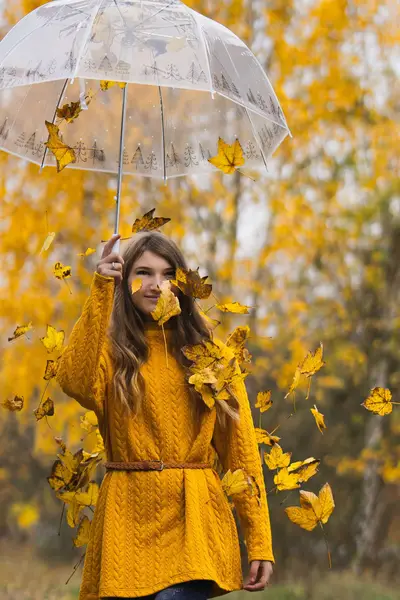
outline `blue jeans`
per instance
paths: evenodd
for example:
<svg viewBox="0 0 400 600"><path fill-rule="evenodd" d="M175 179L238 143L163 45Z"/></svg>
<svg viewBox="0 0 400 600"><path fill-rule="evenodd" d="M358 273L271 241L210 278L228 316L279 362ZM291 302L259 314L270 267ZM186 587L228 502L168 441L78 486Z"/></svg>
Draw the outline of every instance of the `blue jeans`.
<svg viewBox="0 0 400 600"><path fill-rule="evenodd" d="M130 599L123 599L126 600L207 600L211 591L214 582L211 580L190 580L192 581L187 581L176 584L149 595ZM121 600L117 597L108 597L101 600Z"/></svg>

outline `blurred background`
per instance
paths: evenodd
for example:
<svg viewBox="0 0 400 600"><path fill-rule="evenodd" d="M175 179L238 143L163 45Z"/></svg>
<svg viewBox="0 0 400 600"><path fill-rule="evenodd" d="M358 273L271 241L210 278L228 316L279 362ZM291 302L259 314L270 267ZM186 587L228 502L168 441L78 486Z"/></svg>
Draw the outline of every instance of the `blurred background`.
<svg viewBox="0 0 400 600"><path fill-rule="evenodd" d="M191 0L186 4L229 27L251 47L269 75L293 134L278 149L266 172L255 182L238 174L168 181L168 186L140 178L124 178L120 234L128 238L134 220L155 206L157 215L173 219L163 230L185 250L190 267L208 275L219 300L235 300L253 306L250 316L224 316L217 332L223 338L237 325L251 325L249 349L253 357L247 384L252 408L258 391L272 389L273 408L262 416L262 427L270 431L279 425L280 444L298 461L311 456L321 459L320 471L304 488L316 492L329 481L337 505L325 529L332 555L332 569L328 568L326 546L320 527L309 533L290 522L283 508L298 504L298 492L268 493L276 561L272 587L255 595L277 600L330 599L399 600L400 560L400 406L384 417L374 416L360 405L375 385L390 389L396 402L400 401L399 301L400 297L400 182L399 133L400 85L399 4L394 0ZM61 506L46 480L59 449L53 438L60 435L72 450L92 444L79 424L84 411L51 381L46 393L56 402L55 416L37 422L33 413L45 388L44 371L48 356L40 341L49 323L69 335L85 301L104 240L113 233L115 177L66 169L58 175L54 169L40 169L0 152L1 219L0 254L0 378L1 402L16 395L25 397L24 410L12 413L0 406L0 600L74 600L78 595L81 568L65 583L85 550L72 547L73 530L63 522L58 536ZM309 401L306 386L298 389L293 417L293 397L285 398L296 368L308 352L323 342L325 365L312 381ZM1 36L25 14L45 2L14 0L0 4ZM53 266L59 260L73 269L67 285L53 276ZM321 435L309 410L315 403L324 415L327 428ZM32 321L34 329L27 336L8 343L16 327ZM39 253L49 230L57 234L48 252ZM273 487L272 475L264 467L267 490ZM88 247L97 249L90 257L79 257ZM255 425L259 426L259 411L253 408ZM247 572L245 550L243 545L243 568ZM104 469L99 467L97 476L100 483ZM231 595L242 600L245 592Z"/></svg>

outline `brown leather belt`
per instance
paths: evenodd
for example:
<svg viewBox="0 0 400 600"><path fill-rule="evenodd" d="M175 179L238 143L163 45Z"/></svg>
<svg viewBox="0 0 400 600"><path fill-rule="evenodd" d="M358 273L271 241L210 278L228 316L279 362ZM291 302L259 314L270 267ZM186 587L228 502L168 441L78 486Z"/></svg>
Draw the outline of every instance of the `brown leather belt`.
<svg viewBox="0 0 400 600"><path fill-rule="evenodd" d="M146 471L150 470L161 471L166 468L193 469L206 469L204 468L214 469L211 465L207 463L172 463L164 462L161 460L144 460L146 461L126 462L104 462L104 467L108 470L135 471L142 470Z"/></svg>

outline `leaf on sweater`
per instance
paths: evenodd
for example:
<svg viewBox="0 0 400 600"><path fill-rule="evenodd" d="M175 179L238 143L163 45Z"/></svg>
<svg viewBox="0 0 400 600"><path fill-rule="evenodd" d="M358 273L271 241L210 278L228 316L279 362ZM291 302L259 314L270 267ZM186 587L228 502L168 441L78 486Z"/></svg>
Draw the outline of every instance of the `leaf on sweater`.
<svg viewBox="0 0 400 600"><path fill-rule="evenodd" d="M274 470L279 468L288 467L290 463L292 453L290 452L283 453L281 446L276 442L272 447L270 453L264 456L265 462L270 470Z"/></svg>
<svg viewBox="0 0 400 600"><path fill-rule="evenodd" d="M226 356L224 349L211 340L206 340L200 344L183 346L182 351L186 358L196 363L196 367L200 370L210 367L222 359Z"/></svg>
<svg viewBox="0 0 400 600"><path fill-rule="evenodd" d="M71 277L71 267L69 266L65 266L60 262L56 262L53 269L53 273L56 278L60 280L62 280L66 278Z"/></svg>
<svg viewBox="0 0 400 600"><path fill-rule="evenodd" d="M174 285L182 291L186 295L193 298L202 299L208 299L212 290L212 285L206 282L209 276L200 277L199 272L199 267L195 270L186 270L180 267L177 267L175 279L170 281L172 285Z"/></svg>
<svg viewBox="0 0 400 600"><path fill-rule="evenodd" d="M75 538L73 538L73 543L75 547L81 547L87 544L89 540L90 531L91 525L91 521L85 514L81 520L78 527L77 534Z"/></svg>
<svg viewBox="0 0 400 600"><path fill-rule="evenodd" d="M240 363L244 362L247 363L251 362L251 355L245 346L247 341L250 336L250 329L247 325L245 326L240 326L236 327L232 333L227 337L226 345L232 350L238 361Z"/></svg>
<svg viewBox="0 0 400 600"><path fill-rule="evenodd" d="M77 256L84 257L90 256L91 255L96 252L96 250L92 248L89 247L84 253L78 253Z"/></svg>
<svg viewBox="0 0 400 600"><path fill-rule="evenodd" d="M24 398L17 395L15 395L14 398L9 398L7 399L3 402L1 404L3 407L11 412L21 411L23 407L24 403Z"/></svg>
<svg viewBox="0 0 400 600"><path fill-rule="evenodd" d="M287 467L279 469L277 473L274 477L274 482L276 486L279 491L296 489L296 488L300 487L299 479L297 473L290 473Z"/></svg>
<svg viewBox="0 0 400 600"><path fill-rule="evenodd" d="M45 417L54 415L54 404L53 400L50 399L52 398L47 398L47 400L38 406L38 408L34 410L34 414L36 418L37 422L38 421Z"/></svg>
<svg viewBox="0 0 400 600"><path fill-rule="evenodd" d="M65 332L62 330L58 331L51 325L47 324L46 336L40 339L49 354L55 351L60 352L63 345L65 338Z"/></svg>
<svg viewBox="0 0 400 600"><path fill-rule="evenodd" d="M269 434L268 431L264 430L260 428L254 428L255 433L257 442L259 444L265 444L269 446L273 446L275 443L279 442L281 438L277 436Z"/></svg>
<svg viewBox="0 0 400 600"><path fill-rule="evenodd" d="M221 304L218 303L215 305L217 309L221 310L223 312L228 312L236 314L248 314L250 306L246 306L241 304L237 302L233 302L229 303Z"/></svg>
<svg viewBox="0 0 400 600"><path fill-rule="evenodd" d="M233 472L229 469L225 474L221 481L222 487L227 496L229 496L240 493L246 489L251 489L251 485L243 470L242 469L238 469Z"/></svg>
<svg viewBox="0 0 400 600"><path fill-rule="evenodd" d="M313 409L312 407L310 410L314 417L318 428L321 433L323 433L323 430L327 428L324 421L324 415L318 411L318 409L315 404Z"/></svg>
<svg viewBox="0 0 400 600"><path fill-rule="evenodd" d="M152 217L155 211L155 207L143 215L140 219L136 219L132 227L132 232L137 233L141 231L148 231L158 229L167 223L171 220L170 218L156 217Z"/></svg>
<svg viewBox="0 0 400 600"><path fill-rule="evenodd" d="M272 406L273 402L271 399L271 390L266 390L268 391L263 392L265 391L258 392L255 405L255 408L259 408L261 413L268 411Z"/></svg>
<svg viewBox="0 0 400 600"><path fill-rule="evenodd" d="M15 330L14 331L13 336L8 338L9 342L14 340L24 335L33 328L32 326L32 322L30 322L26 325L17 326Z"/></svg>
<svg viewBox="0 0 400 600"><path fill-rule="evenodd" d="M62 141L58 126L45 120L45 124L49 133L49 137L45 145L55 156L57 164L57 171L61 172L68 164L76 162L76 156L74 150Z"/></svg>
<svg viewBox="0 0 400 600"><path fill-rule="evenodd" d="M328 482L320 490L318 497L313 493L304 490L300 491L300 501L301 507L289 507L284 510L292 522L309 531L313 530L319 522L321 524L326 524L335 507L332 491Z"/></svg>
<svg viewBox="0 0 400 600"><path fill-rule="evenodd" d="M243 153L243 149L238 139L237 138L233 144L228 144L220 137L218 141L218 154L207 161L226 174L232 174L235 172L236 168L242 166L245 162Z"/></svg>
<svg viewBox="0 0 400 600"><path fill-rule="evenodd" d="M167 322L172 317L180 314L181 310L179 300L171 290L171 282L168 280L164 280L160 287L161 292L155 308L151 313L154 320L161 326Z"/></svg>
<svg viewBox="0 0 400 600"><path fill-rule="evenodd" d="M392 401L392 395L391 391L387 388L379 387L374 387L371 391L369 396L364 401L361 405L365 407L368 410L376 414L383 416L392 413L393 404L399 404Z"/></svg>

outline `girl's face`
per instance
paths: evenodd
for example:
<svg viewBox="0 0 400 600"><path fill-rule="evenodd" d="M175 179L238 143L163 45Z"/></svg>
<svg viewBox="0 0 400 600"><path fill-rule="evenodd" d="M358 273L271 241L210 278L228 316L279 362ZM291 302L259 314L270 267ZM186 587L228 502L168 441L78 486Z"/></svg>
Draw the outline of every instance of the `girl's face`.
<svg viewBox="0 0 400 600"><path fill-rule="evenodd" d="M128 278L128 285L130 290L134 279L140 278L142 282L142 287L132 295L133 304L145 315L149 315L155 309L160 292L159 286L167 279L174 279L175 275L175 268L160 256L149 251L145 251L134 263ZM178 290L171 285L171 290L176 294Z"/></svg>

